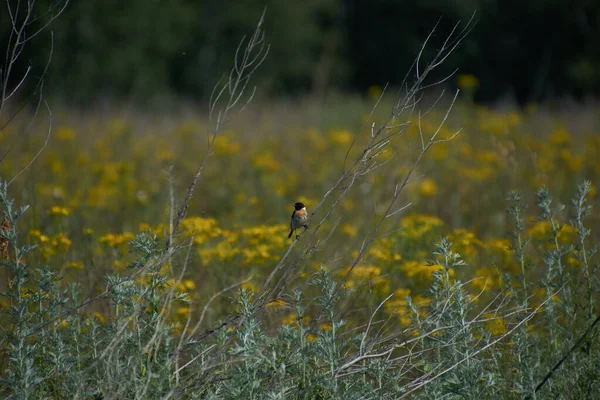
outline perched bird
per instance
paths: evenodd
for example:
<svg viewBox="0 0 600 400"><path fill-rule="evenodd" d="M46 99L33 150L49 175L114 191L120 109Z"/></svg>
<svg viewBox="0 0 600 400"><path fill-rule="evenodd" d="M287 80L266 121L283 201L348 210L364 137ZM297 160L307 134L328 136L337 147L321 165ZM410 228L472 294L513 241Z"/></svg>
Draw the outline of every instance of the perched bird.
<svg viewBox="0 0 600 400"><path fill-rule="evenodd" d="M292 214L291 219L290 228L291 230L287 238L291 238L292 234L299 228L304 227L306 231L308 229L307 218L307 211L305 205L301 202L296 202L294 205L295 209ZM296 235L297 240L299 237L299 235Z"/></svg>

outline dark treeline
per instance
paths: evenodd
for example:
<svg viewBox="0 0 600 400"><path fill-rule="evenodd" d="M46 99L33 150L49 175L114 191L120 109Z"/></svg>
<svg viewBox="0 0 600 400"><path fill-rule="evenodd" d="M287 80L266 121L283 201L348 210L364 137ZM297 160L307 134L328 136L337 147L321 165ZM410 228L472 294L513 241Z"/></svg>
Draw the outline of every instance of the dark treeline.
<svg viewBox="0 0 600 400"><path fill-rule="evenodd" d="M54 35L54 53L46 81L46 91L68 101L91 103L100 98L144 99L173 94L199 99L206 98L216 81L227 71L241 37L251 32L266 5L267 10L265 26L271 49L269 56L259 73L262 91L278 96L336 88L342 90L363 91L370 86L401 82L427 34L441 17L440 23L430 48L432 52L457 21L467 21L475 11L477 23L467 40L445 65L445 73L459 68L462 73L472 74L480 80L476 100L490 101L507 95L523 103L552 97L598 95L600 91L600 0L428 0L418 1L396 0L319 0L297 1L249 0L234 2L210 0L113 0L91 1L72 1L65 13L51 25ZM22 71L32 62L40 75L50 48L50 35L41 35L32 41L22 64L15 67ZM10 30L10 21L4 4L0 17L0 38L3 45ZM49 0L38 0L41 12Z"/></svg>

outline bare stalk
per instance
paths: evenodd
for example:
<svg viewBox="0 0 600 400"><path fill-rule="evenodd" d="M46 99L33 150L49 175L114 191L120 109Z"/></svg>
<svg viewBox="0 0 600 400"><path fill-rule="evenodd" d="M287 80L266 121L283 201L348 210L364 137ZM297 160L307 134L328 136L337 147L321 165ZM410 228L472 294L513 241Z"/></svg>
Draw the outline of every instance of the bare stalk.
<svg viewBox="0 0 600 400"><path fill-rule="evenodd" d="M49 114L48 132L43 143L36 154L25 167L21 170L9 181L9 185L31 166L47 145L49 140L52 127L52 114L48 105L43 99L43 84L53 53L53 35L50 31L50 51L44 68L38 76L37 81L31 93L25 94L26 82L31 78L33 67L30 62L21 76L16 76L15 67L22 57L29 41L48 29L50 24L64 12L70 0L53 0L43 9L35 0L21 1L5 0L6 10L10 18L11 27L5 50L4 60L0 67L0 117L12 107L14 110L0 129L0 133L31 101L35 102L34 97L38 98L34 113L26 129L19 135L22 137L27 134L40 109L40 104L44 104ZM13 144L8 146L0 158L1 163L15 145ZM11 102L18 99L22 103L18 106L12 106Z"/></svg>
<svg viewBox="0 0 600 400"><path fill-rule="evenodd" d="M381 163L378 158L392 141L401 135L413 121L409 120L398 125L396 121L403 115L409 118L414 108L419 101L425 84L425 80L456 48L469 32L473 25L473 16L463 29L458 31L459 23L454 28L434 57L426 66L423 71L416 72L415 80L405 94L398 97L387 120L377 129L372 129L370 139L361 152L344 170L334 185L323 196L311 215L311 222L318 215L324 203L337 193L339 193L319 221L312 223L306 243L294 259L290 260L293 248L298 240L293 241L288 250L265 281L255 303L256 307L261 307L279 295L279 291L286 283L292 272L316 245L317 235L320 229L330 216L339 203L358 180L378 167ZM446 121L457 97L457 92L442 121L436 130L431 135L427 143L422 139L422 148L420 153L402 181L397 183L387 208L384 214L370 233L364 240L358 255L353 263L349 273L360 262L369 246L373 243L384 220L393 215L397 214L400 210L393 210L394 205L408 183L415 169L426 153L433 145L453 139L459 132L447 138L438 138L438 134ZM285 268L284 273L274 285L270 286L277 273ZM421 59L419 54L414 65L419 65Z"/></svg>
<svg viewBox="0 0 600 400"><path fill-rule="evenodd" d="M178 211L173 223L172 233L166 247L169 252L172 245L171 237L177 234L180 223L185 217L190 202L211 152L216 139L221 132L230 114L238 105L242 104L242 109L251 101L255 93L255 87L247 97L246 93L250 78L265 59L271 46L265 42L265 34L262 27L265 15L266 9L262 15L253 34L249 38L245 46L246 38L242 39L237 49L234 60L234 64L225 82L219 82L214 88L209 103L209 127L212 126L207 133L207 149L188 187L186 195Z"/></svg>
<svg viewBox="0 0 600 400"><path fill-rule="evenodd" d="M459 30L460 23L456 25L435 55L422 71L418 70L412 84L408 85L405 80L401 86L406 88L404 94L400 94L394 103L389 117L377 128L372 124L368 142L353 160L348 161L348 151L342 172L333 186L324 193L320 201L313 209L311 216L311 228L299 236L309 236L297 254L293 252L300 239L293 240L286 252L264 282L260 291L255 297L252 306L256 313L268 303L281 296L286 285L294 274L295 269L315 250L320 242L319 231L348 192L361 178L375 170L383 164L378 158L394 140L400 136L413 121L409 119L422 97L425 81L431 74L456 48L469 32L473 25L473 16L463 28ZM423 138L421 151L403 179L397 183L385 212L364 240L358 255L346 277L361 260L369 246L379 237L378 233L383 222L389 217L407 208L406 204L397 211L394 206L410 179L417 166L427 152L433 145L453 139L459 132L446 138L438 138L438 134L446 121L457 97L457 91L441 123L426 142ZM197 342L231 323L239 327L245 320L240 316L232 315L221 324L208 330L192 339ZM230 338L214 355L214 360L218 360L220 355L232 340ZM332 201L331 205L323 211L323 205L328 201ZM419 54L413 67L419 65L421 56ZM402 117L406 117L406 121L402 123L395 122ZM199 386L207 375L205 374L195 386Z"/></svg>

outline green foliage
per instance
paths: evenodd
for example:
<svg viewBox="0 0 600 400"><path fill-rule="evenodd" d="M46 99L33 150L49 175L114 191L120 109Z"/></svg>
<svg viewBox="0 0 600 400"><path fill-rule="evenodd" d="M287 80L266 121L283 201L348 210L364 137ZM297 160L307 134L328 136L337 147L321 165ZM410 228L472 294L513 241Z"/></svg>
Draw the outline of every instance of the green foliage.
<svg viewBox="0 0 600 400"><path fill-rule="evenodd" d="M506 277L504 292L483 304L483 296L470 293L467 284L453 277L466 264L446 237L434 245L432 266L442 266L436 270L426 296L429 303L418 305L408 297L412 323L404 329L393 323L386 330L377 307L366 324L356 320L343 305L356 293L347 289L324 267L314 274L306 290L297 290L280 303L293 311L293 319L282 324L268 319L269 305L261 307L250 290L241 290L233 302L234 317L201 335L186 336L189 318L185 328L168 318L169 310L190 300L174 289L159 268L166 253L153 234L142 233L129 244L138 255L129 278L116 275L106 277L107 292L92 300L106 303L108 316L85 314L82 305L88 304L77 284L63 285L55 272L46 267L35 268L25 261L36 248L20 245L19 220L27 208L17 208L9 198L6 183L0 187L3 223L1 241L9 250L1 265L10 277L7 290L0 294L3 300L1 341L6 344L2 358L1 394L5 398L61 398L84 397L123 398L220 398L237 399L396 398L400 397L465 399L534 397L587 398L597 391L600 350L595 330L581 336L597 313L595 299L600 289L591 267L595 249L588 243L592 232L587 226L589 182L581 184L572 202L572 222L578 233L578 246L561 245L563 206L553 207L547 188L537 191L538 217L550 226L546 237L537 246L524 233L523 210L518 192L510 193L508 215L515 220L513 253L528 274L535 268L544 268L545 279L525 281L523 276ZM564 361L537 393L536 387L564 354ZM566 260L572 254L583 270L570 269ZM542 289L546 292L540 304L535 304L532 295ZM313 288L320 294L307 299Z"/></svg>
<svg viewBox="0 0 600 400"><path fill-rule="evenodd" d="M506 6L501 0L452 2L437 0L424 3L381 0L339 0L292 2L251 0L232 5L215 1L172 0L168 6L157 0L139 2L108 0L104 1L72 1L64 15L51 25L54 32L54 55L47 79L50 92L68 102L87 104L97 101L99 97L144 100L149 97L158 100L171 92L195 98L207 98L236 50L239 38L254 25L265 7L268 11L266 31L272 47L270 56L260 72L264 87L276 94L287 94L310 90L320 92L327 87L350 88L364 92L369 86L401 81L432 26L442 17L438 31L448 33L455 21L467 21L476 10L479 22L465 46L446 62L447 72L468 66L466 72L475 75L480 83L478 97L487 100L510 94L523 102L564 94L598 93L600 89L599 59L594 40L600 35L598 24L593 22L599 6L593 2L571 5L564 1L546 1L520 2ZM43 70L50 47L49 37L43 35L33 41L15 75L20 78L31 62L39 73ZM3 10L0 14L0 44L10 33L9 14ZM38 16L46 12L51 0L38 1Z"/></svg>

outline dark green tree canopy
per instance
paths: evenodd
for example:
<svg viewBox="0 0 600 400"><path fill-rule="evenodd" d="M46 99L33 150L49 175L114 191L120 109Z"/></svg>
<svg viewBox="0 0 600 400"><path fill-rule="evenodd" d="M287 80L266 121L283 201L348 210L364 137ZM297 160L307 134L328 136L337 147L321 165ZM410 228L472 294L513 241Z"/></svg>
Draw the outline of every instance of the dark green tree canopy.
<svg viewBox="0 0 600 400"><path fill-rule="evenodd" d="M536 101L549 97L600 94L600 3L594 1L538 0L529 1L483 0L456 1L432 0L417 2L402 0L311 0L303 2L246 0L232 4L212 0L132 1L100 1L73 1L63 16L54 22L54 55L47 78L52 93L65 100L86 103L105 97L144 99L172 93L198 99L206 98L214 84L230 64L240 39L251 30L266 6L266 33L272 49L259 77L263 90L274 95L284 95L335 88L362 91L374 84L399 83L412 63L423 41L433 26L441 19L430 50L435 51L436 42L441 41L458 20L467 21L475 11L478 22L466 41L445 65L445 73L460 67L461 73L475 74L480 83L477 100L486 101L509 95L521 102ZM30 63L42 70L50 47L48 35L35 38L18 68L22 70ZM9 15L4 9L0 14L0 38L3 43L10 31ZM42 13L45 4L41 0L38 5Z"/></svg>

